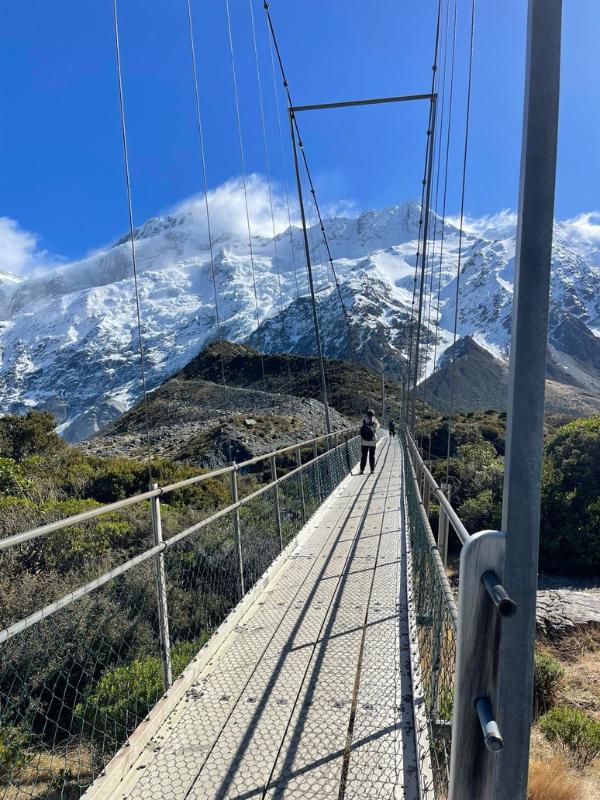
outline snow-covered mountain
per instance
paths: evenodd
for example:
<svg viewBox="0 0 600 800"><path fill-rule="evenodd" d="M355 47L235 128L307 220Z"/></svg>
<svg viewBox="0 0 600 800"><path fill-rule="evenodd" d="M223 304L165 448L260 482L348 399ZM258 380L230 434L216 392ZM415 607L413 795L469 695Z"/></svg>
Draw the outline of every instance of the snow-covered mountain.
<svg viewBox="0 0 600 800"><path fill-rule="evenodd" d="M314 352L314 339L301 232L275 207L275 237L264 201L251 205L252 255L240 204L222 203L221 189L209 195L213 211L213 270L202 200L189 201L170 214L150 220L134 233L148 386L154 388L189 361L205 345L218 336L213 289L216 285L222 338L249 342L267 351ZM132 405L141 394L140 365L129 237L78 261L23 278L0 273L0 412L21 412L34 407L53 411L65 436L74 441L89 436ZM325 222L351 332L343 320L338 292L325 260L318 229L309 232L326 355L343 357L355 352L368 366L377 366L382 355L390 374L400 375L405 361L420 213L419 203L411 201L383 210L371 210L355 217L332 217ZM557 222L552 295L552 343L561 365L573 371L600 368L600 242L573 222ZM507 354L515 246L514 229L490 224L484 230L470 225L464 237L458 334L469 335L502 357ZM455 302L458 228L447 221L441 275L443 289L436 353L438 359L451 341ZM433 343L436 304L423 320ZM240 191L232 181L224 187L230 198ZM433 345L429 353L429 371L433 365ZM250 189L261 190L258 178Z"/></svg>

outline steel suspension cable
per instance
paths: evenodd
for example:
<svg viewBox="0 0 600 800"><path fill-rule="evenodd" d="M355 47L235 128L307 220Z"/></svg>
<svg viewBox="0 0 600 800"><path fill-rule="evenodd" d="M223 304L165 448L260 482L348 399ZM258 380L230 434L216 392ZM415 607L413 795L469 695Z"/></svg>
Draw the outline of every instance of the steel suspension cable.
<svg viewBox="0 0 600 800"><path fill-rule="evenodd" d="M292 110L293 103L289 86L270 11L269 3L265 0L263 6L265 10L272 40L279 66L283 84L287 97L291 124L295 131L303 163L309 186L309 190L315 207L319 226L327 254L328 263L332 273L344 319L348 332L348 336L351 350L356 356L359 350L353 342L354 336L347 309L344 302L328 239L326 233L320 208L312 176L299 127L296 115ZM354 393L357 397L356 386L356 366L353 360L353 371Z"/></svg>
<svg viewBox="0 0 600 800"><path fill-rule="evenodd" d="M441 147L446 107L446 81L450 0L447 0L445 13L443 15L443 50L444 54L442 70L441 91L441 102L439 128L439 136L435 139L441 143L436 149L437 160L435 186L433 241L431 249L430 263L431 273L428 294L428 333L426 353L426 361L428 365L431 351L432 317L436 257L435 248L437 240L438 220L441 224L443 238L444 218L439 216L439 193L443 151ZM434 371L437 357L437 346L439 334L439 316L441 283L438 279L437 296L437 307L435 313L435 333L433 337L433 355L432 372ZM430 427L428 439L428 461L431 465L431 450L432 432ZM425 408L427 402L427 381L423 385L422 401Z"/></svg>
<svg viewBox="0 0 600 800"><path fill-rule="evenodd" d="M253 9L253 0L249 0L249 4L253 49L256 74L263 144L268 190L269 203L273 237L274 257L278 288L282 337L282 344L286 336L286 327L283 315L284 309L281 275L281 268L278 251L273 201L270 160L264 109L262 84L257 44L255 21ZM292 381L289 361L287 361L288 389L293 395ZM287 334L288 350L289 351L291 338L288 330Z"/></svg>
<svg viewBox="0 0 600 800"><path fill-rule="evenodd" d="M242 175L245 210L248 238L249 252L251 264L252 278L257 327L261 325L256 281L255 266L250 219L244 150L243 141L238 89L231 20L229 0L225 0L226 18L230 57L231 61L234 98ZM264 360L264 356L261 350L260 356L264 391L266 392L266 376Z"/></svg>
<svg viewBox="0 0 600 800"><path fill-rule="evenodd" d="M119 30L119 20L117 0L113 0L113 14L114 36L120 120L125 184L126 190L132 267L134 287L137 327L139 346L141 383L143 392L144 418L149 485L151 486L153 481L152 470L152 456L150 440L150 433L144 346L143 340L141 307L138 280L133 213L132 188L130 174L128 145L122 75L122 69Z"/></svg>
<svg viewBox="0 0 600 800"><path fill-rule="evenodd" d="M207 224L207 232L209 248L214 299L215 317L216 330L220 348L221 376L221 382L225 386L225 373L223 344L218 299L211 218L208 195L208 186L206 162L204 133L201 109L197 63L193 24L193 18L191 0L187 0L188 22L191 56L195 101L196 123L199 144L201 168L204 193L205 209Z"/></svg>
<svg viewBox="0 0 600 800"><path fill-rule="evenodd" d="M444 176L442 198L441 233L438 274L436 321L436 336L433 361L435 370L437 358L437 348L440 326L441 288L443 260L445 240L445 231L447 200L448 179L453 107L457 21L457 12L458 0L454 0L450 73L448 107L448 116L446 130L444 165ZM447 40L443 71L445 86L446 78ZM431 463L431 437L430 435L429 448L429 463ZM448 24L450 0L448 0L446 19Z"/></svg>
<svg viewBox="0 0 600 800"><path fill-rule="evenodd" d="M301 298L298 279L298 270L292 223L291 210L287 174L287 166L281 120L281 111L279 99L278 83L276 78L275 59L272 40L267 19L265 18L267 30L267 38L269 43L269 47L272 79L278 130L284 190L286 202L288 225L296 299L298 302ZM305 382L308 394L309 388L308 368L306 355L304 353L303 359Z"/></svg>
<svg viewBox="0 0 600 800"><path fill-rule="evenodd" d="M459 240L457 267L452 353L451 361L450 399L446 460L446 485L449 481L449 470L454 404L454 389L456 356L455 352L457 337L460 296L460 277L461 273L465 198L468 155L473 65L476 0L472 0L471 9L468 66L467 97L462 170Z"/></svg>
<svg viewBox="0 0 600 800"><path fill-rule="evenodd" d="M431 97L429 120L427 134L426 156L424 172L425 213L421 207L422 230L423 234L421 256L421 270L417 319L416 324L415 338L414 377L412 400L412 423L414 428L416 421L416 404L417 386L419 374L419 355L423 306L423 297L425 282L425 270L427 259L427 251L430 216L430 200L433 159L434 139L436 127L436 110L435 93L438 65L438 58L440 35L442 3L438 0L436 28L433 63L432 68Z"/></svg>

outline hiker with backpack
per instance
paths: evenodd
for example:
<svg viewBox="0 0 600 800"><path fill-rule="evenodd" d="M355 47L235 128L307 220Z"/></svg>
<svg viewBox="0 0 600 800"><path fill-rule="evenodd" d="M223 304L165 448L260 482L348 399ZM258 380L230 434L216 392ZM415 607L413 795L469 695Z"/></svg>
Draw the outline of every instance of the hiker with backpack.
<svg viewBox="0 0 600 800"><path fill-rule="evenodd" d="M360 430L361 442L361 451L360 474L363 475L368 457L370 468L370 472L374 473L375 461L376 435L376 431L379 426L379 422L376 418L373 410L369 409L365 417L362 422Z"/></svg>
<svg viewBox="0 0 600 800"><path fill-rule="evenodd" d="M389 433L390 437L394 437L396 433L396 425L394 421L390 419L389 426Z"/></svg>

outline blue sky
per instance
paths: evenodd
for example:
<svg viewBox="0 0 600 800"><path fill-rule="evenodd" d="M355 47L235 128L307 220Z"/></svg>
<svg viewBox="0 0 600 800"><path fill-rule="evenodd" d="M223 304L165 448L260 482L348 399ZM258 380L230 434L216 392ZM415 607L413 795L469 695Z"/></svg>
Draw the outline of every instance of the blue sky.
<svg viewBox="0 0 600 800"><path fill-rule="evenodd" d="M0 36L0 150L2 161L0 216L15 221L11 229L32 232L33 247L70 260L117 238L127 227L115 73L111 0L3 0ZM273 0L271 6L295 103L429 91L436 0L375 0L369 3L357 0ZM120 0L124 81L136 224L201 190L185 0ZM350 203L359 209L390 204L418 194L426 123L424 104L313 113L300 120L322 203L330 207ZM478 216L516 207L522 108L526 2L479 0L476 25L472 128L466 205L469 215ZM600 90L596 81L600 71L600 16L594 0L565 2L557 215L563 218L600 208ZM240 171L223 0L193 0L210 186L215 187ZM250 32L248 0L230 0L248 173L265 169ZM458 171L463 123L469 0L459 0L455 126L448 210L455 214L459 202ZM254 0L273 177L281 182L282 174L274 110L273 87L262 0Z"/></svg>

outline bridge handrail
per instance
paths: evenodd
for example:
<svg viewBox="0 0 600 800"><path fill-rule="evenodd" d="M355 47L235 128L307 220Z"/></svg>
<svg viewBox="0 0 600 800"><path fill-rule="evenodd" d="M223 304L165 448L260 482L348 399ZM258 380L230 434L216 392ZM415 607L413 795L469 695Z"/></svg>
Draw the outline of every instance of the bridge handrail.
<svg viewBox="0 0 600 800"><path fill-rule="evenodd" d="M85 753L86 772L78 779L83 789L144 719L149 709L173 684L186 664L205 664L212 654L210 637L217 629L228 630L239 621L256 588L267 584L286 562L286 554L305 524L357 463L360 453L358 427L352 426L337 432L305 440L230 466L130 497L3 540L0 553L12 558L10 547L148 499L133 515L131 548L118 543L113 557L64 568L69 585L52 584L50 593L25 592L24 601L7 604L0 629L0 726L19 742L25 759L49 755L62 767L57 781L70 780L71 760ZM220 501L228 504L182 530L163 537L162 524L169 518L161 508L160 496L199 481L229 474L231 495ZM260 462L260 486L253 481L244 496L238 497L240 470ZM50 548L48 570L59 557L62 539L36 538ZM30 776L17 764L6 778L9 786L18 788ZM46 642L53 650L47 671L36 672ZM15 558L43 557L43 552L25 547ZM68 748L51 732L59 726ZM40 787L47 779L39 772ZM278 457L293 454L279 464ZM135 746L145 740L143 731ZM56 581L64 579L59 570Z"/></svg>
<svg viewBox="0 0 600 800"><path fill-rule="evenodd" d="M268 459L276 458L305 447L326 441L328 445L331 439L336 445L340 435L349 435L358 432L358 426L352 426L338 431L316 437L239 462L161 487L157 486L149 490L115 502L102 505L84 512L13 535L0 540L0 552L7 549L57 531L156 497L211 479L235 472ZM256 496L267 487L264 487L251 495L238 502L241 504ZM236 506L226 509L231 512ZM208 520L214 521L215 517Z"/></svg>
<svg viewBox="0 0 600 800"><path fill-rule="evenodd" d="M172 547L193 534L230 514L303 471L309 465L313 465L327 457L330 451L327 450L283 475L272 480L253 492L241 498L174 535L97 577L91 581L22 619L0 630L0 645L6 641L44 619L94 591L115 578ZM158 497L183 485L189 485L187 480L161 488L157 488L125 500L103 506L90 512L85 512L28 532L42 531L37 536L52 532L46 529L58 530L110 511L150 498ZM245 466L256 463L265 458L274 458L291 450L297 450L301 447L334 437L338 438L338 434L355 432L359 429L352 427L338 432L302 442L296 445L279 450L199 476L203 479L229 473L235 473ZM35 537L22 538L27 532L1 540L10 543L2 549L28 541Z"/></svg>
<svg viewBox="0 0 600 800"><path fill-rule="evenodd" d="M423 460L413 439L409 431L406 431L407 438L414 460L417 472L420 470L429 488L439 502L462 544L466 544L471 537L446 496L438 484Z"/></svg>
<svg viewBox="0 0 600 800"><path fill-rule="evenodd" d="M404 430L410 492L413 497L411 527L413 539L429 564L421 560L419 573L414 578L425 583L432 569L439 588L432 591L432 585L417 593L421 622L417 624L419 657L424 677L426 702L430 742L438 742L431 748L433 769L434 795L457 800L467 797L491 797L496 754L504 745L496 719L498 708L497 673L502 632L501 619L514 616L516 607L503 588L506 536L502 531L486 530L470 535L424 462L410 433ZM439 614L435 615L436 593L440 593L452 627L454 657L449 656L452 673L452 688L440 684L439 656L448 640ZM459 594L457 603L446 574L448 521L452 524L461 542L459 573ZM437 542L429 520L429 500L432 493L440 504ZM434 761L443 750L438 741L447 737L450 716L452 720L450 758L446 752L442 770ZM432 636L427 632L436 617L439 628L433 636L433 656L422 647L431 646ZM440 706L439 698L446 693L446 706L441 720L437 719Z"/></svg>

